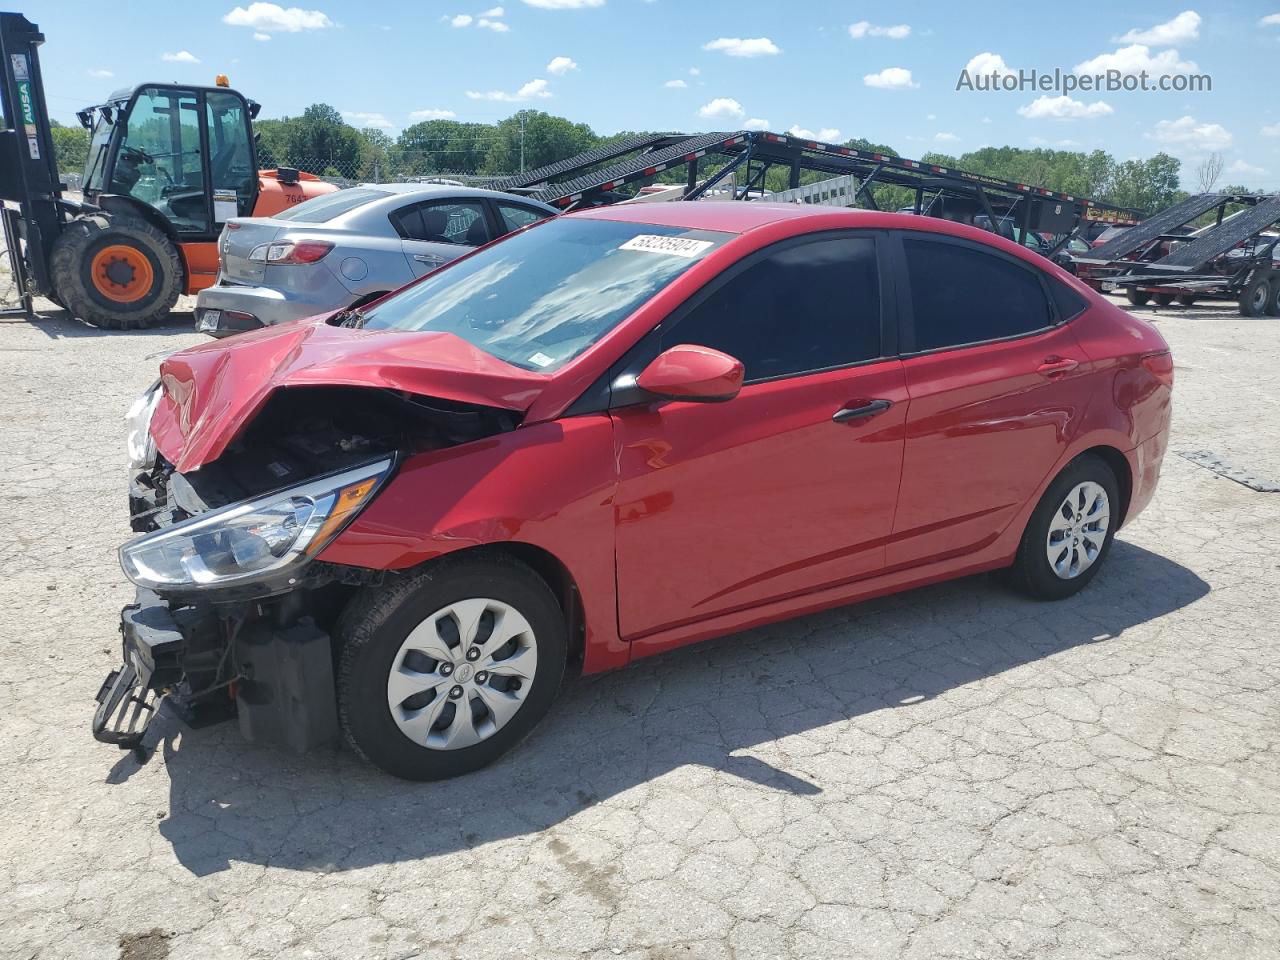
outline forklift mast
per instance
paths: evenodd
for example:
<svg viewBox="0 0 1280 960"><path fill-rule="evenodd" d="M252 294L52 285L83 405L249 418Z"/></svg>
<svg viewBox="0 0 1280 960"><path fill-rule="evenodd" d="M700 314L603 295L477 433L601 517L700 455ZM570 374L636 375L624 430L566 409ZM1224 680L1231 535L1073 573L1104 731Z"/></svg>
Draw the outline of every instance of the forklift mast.
<svg viewBox="0 0 1280 960"><path fill-rule="evenodd" d="M62 186L58 175L37 50L45 38L37 26L18 13L0 12L0 52L2 56L0 92L0 105L3 111L4 129L0 131L0 199L6 202L4 222L8 247L15 266L15 280L23 297L29 297L32 289L41 293L52 289L49 272L49 253L65 222L61 201ZM25 257L19 254L19 238L25 250ZM16 204L16 212L7 205Z"/></svg>

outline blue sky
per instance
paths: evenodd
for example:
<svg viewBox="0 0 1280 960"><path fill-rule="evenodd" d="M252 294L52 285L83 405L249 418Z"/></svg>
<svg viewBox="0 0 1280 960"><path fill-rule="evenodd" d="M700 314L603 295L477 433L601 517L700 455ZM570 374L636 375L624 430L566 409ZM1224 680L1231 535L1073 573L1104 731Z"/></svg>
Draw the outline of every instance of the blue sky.
<svg viewBox="0 0 1280 960"><path fill-rule="evenodd" d="M588 123L600 134L622 129L729 130L751 125L836 139L858 136L890 144L909 157L936 150L957 154L986 145L1104 148L1123 160L1164 150L1184 159L1184 181L1207 154L1220 151L1227 165L1223 180L1280 190L1280 100L1273 70L1280 61L1280 0L1222 0L1209 4L1077 0L1071 3L880 3L633 0L420 0L414 2L303 0L297 5L229 1L131 4L106 17L100 0L30 0L18 6L47 33L42 59L50 112L64 122L115 88L153 79L208 83L223 71L244 94L263 103L263 117L295 114L314 101L330 102L358 126L382 126L391 134L423 117L451 115L461 120L494 121L526 105ZM1107 70L1210 75L1211 92L957 92L959 73L970 64L983 70Z"/></svg>

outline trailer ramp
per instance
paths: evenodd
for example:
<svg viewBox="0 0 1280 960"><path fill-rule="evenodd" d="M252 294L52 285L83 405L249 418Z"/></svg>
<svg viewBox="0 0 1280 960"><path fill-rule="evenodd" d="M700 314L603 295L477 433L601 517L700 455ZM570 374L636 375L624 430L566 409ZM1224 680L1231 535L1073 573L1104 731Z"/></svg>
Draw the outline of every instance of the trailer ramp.
<svg viewBox="0 0 1280 960"><path fill-rule="evenodd" d="M1120 260L1175 228L1183 225L1207 212L1227 200L1227 196L1222 194L1199 194L1191 197L1160 212L1125 231L1114 239L1093 249L1086 255L1076 258L1079 262L1092 263L1108 263Z"/></svg>
<svg viewBox="0 0 1280 960"><path fill-rule="evenodd" d="M1160 260L1148 265L1152 270L1195 271L1280 220L1280 196L1265 197L1259 202L1188 242L1175 244L1171 252Z"/></svg>
<svg viewBox="0 0 1280 960"><path fill-rule="evenodd" d="M611 142L568 158L492 182L488 188L504 191L544 184L569 171L578 171L590 165L612 161L636 151L645 150L658 145L670 145L670 141L686 138L680 134L656 134L629 138Z"/></svg>

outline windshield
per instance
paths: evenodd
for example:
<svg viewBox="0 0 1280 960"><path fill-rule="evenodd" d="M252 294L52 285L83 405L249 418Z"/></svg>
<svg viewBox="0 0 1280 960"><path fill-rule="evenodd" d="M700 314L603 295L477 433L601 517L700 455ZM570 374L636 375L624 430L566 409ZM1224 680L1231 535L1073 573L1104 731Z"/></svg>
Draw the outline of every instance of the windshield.
<svg viewBox="0 0 1280 960"><path fill-rule="evenodd" d="M273 219L309 223L323 223L349 212L376 199L391 196L391 192L369 188L352 188L314 197L275 215Z"/></svg>
<svg viewBox="0 0 1280 960"><path fill-rule="evenodd" d="M363 328L448 332L517 367L548 372L559 368L596 342L630 313L732 235L719 232L658 225L569 218L551 219L484 249L432 275L370 311Z"/></svg>

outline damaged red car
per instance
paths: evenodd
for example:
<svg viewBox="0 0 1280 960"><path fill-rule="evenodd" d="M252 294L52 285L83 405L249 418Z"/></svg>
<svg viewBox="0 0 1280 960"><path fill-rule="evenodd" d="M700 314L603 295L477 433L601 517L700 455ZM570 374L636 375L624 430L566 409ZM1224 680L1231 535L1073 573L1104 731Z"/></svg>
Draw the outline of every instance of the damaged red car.
<svg viewBox="0 0 1280 960"><path fill-rule="evenodd" d="M984 231L930 218L790 205L679 203L601 208L546 221L469 254L375 304L190 348L163 361L160 380L131 410L132 525L140 535L119 550L138 599L122 611L123 664L104 682L93 727L99 739L133 747L163 697L194 724L234 716L247 737L302 749L343 736L364 757L399 777L430 780L477 769L515 745L547 712L567 669L597 672L694 641L951 577L1003 568L1032 597L1070 597L1100 571L1117 529L1146 506L1157 483L1169 427L1173 363L1161 335L1033 253Z"/></svg>

